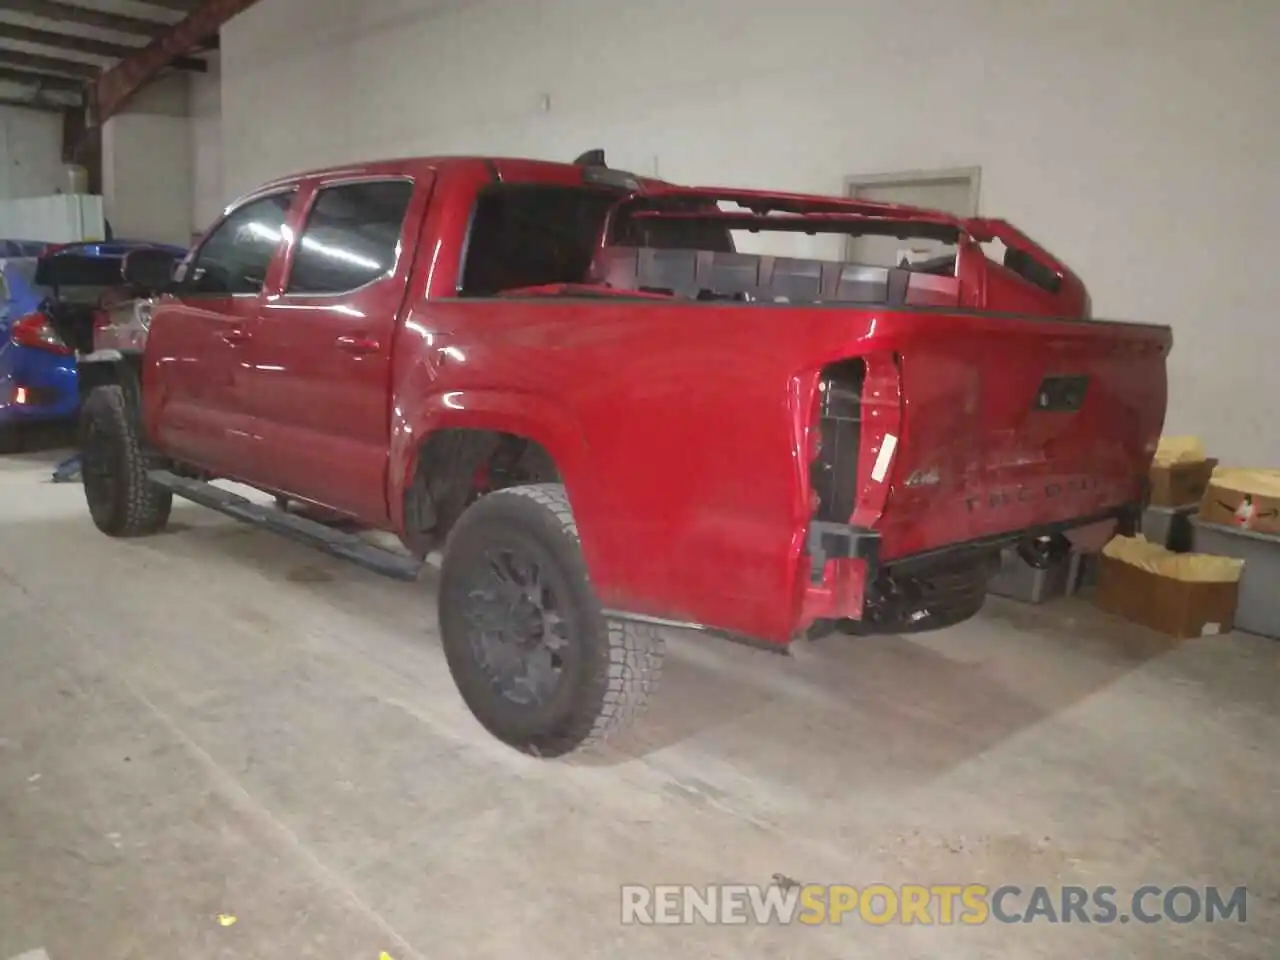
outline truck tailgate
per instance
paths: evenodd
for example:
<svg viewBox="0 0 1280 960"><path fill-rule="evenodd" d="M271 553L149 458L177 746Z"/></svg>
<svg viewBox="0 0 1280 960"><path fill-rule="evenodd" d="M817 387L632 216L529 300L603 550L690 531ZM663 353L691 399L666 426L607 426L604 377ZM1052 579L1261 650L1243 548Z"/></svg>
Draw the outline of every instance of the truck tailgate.
<svg viewBox="0 0 1280 960"><path fill-rule="evenodd" d="M903 315L887 319L886 342L897 341L900 394L899 436L888 442L891 456L879 456L887 443L872 428L863 439L872 443L881 462L861 468L865 492L885 484L874 526L881 534L884 560L1013 532L1094 517L1138 500L1162 428L1166 398L1166 357L1173 341L1168 327L1095 321L1058 321L1005 317L966 317L964 324L950 324L946 315Z"/></svg>

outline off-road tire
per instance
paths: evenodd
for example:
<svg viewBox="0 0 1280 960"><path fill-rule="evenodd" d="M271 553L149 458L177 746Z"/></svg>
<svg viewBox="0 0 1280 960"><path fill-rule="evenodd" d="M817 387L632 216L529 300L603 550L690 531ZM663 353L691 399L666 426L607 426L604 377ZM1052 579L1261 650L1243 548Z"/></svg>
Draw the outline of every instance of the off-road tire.
<svg viewBox="0 0 1280 960"><path fill-rule="evenodd" d="M439 623L448 666L463 699L480 723L498 739L524 752L541 757L558 757L602 740L629 724L642 710L660 677L664 648L663 637L656 626L607 618L593 590L581 551L576 524L563 485L537 484L507 488L483 497L464 512L448 536L443 559L439 595ZM569 645L564 670L553 695L545 702L531 705L514 703L497 690L476 652L469 614L473 584L494 550L522 550L535 558L549 587L564 600L563 622Z"/></svg>
<svg viewBox="0 0 1280 960"><path fill-rule="evenodd" d="M139 537L157 533L167 524L172 506L172 493L154 485L148 480L148 470L161 465L149 451L141 435L140 425L120 385L95 387L83 404L80 419L80 441L83 487L93 522L102 532L114 537Z"/></svg>

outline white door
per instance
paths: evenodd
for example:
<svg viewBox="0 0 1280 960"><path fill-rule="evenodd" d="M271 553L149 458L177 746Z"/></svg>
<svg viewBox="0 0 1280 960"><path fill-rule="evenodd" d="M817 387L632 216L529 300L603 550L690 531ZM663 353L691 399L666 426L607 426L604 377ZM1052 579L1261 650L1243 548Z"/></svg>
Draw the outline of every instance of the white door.
<svg viewBox="0 0 1280 960"><path fill-rule="evenodd" d="M970 217L976 214L975 174L931 175L905 176L901 179L879 177L867 182L852 181L847 190L849 196L862 200L909 205L939 210L962 217ZM849 238L846 248L846 259L851 262L877 266L898 266L905 259L909 262L916 262L950 254L954 249L952 245L925 239L902 240L894 237L865 236Z"/></svg>

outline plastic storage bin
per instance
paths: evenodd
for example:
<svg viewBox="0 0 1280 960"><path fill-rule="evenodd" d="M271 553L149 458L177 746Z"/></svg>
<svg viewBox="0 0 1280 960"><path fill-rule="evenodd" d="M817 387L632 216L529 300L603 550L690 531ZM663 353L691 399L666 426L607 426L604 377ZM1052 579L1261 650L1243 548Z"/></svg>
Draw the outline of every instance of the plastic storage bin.
<svg viewBox="0 0 1280 960"><path fill-rule="evenodd" d="M1191 518L1198 510L1199 504L1191 504L1178 507L1166 507L1150 506L1143 512L1141 532L1148 541L1159 544L1175 552L1182 553L1189 552L1192 548Z"/></svg>
<svg viewBox="0 0 1280 960"><path fill-rule="evenodd" d="M1001 552L1000 569L988 584L988 593L1028 603L1039 604L1060 596L1075 593L1081 583L1085 564L1082 555L1073 553L1044 569L1033 567L1021 558L1015 549L1007 548Z"/></svg>
<svg viewBox="0 0 1280 960"><path fill-rule="evenodd" d="M1191 521L1194 552L1233 557L1246 560L1240 583L1235 625L1238 629L1280 640L1280 592L1276 589L1280 581L1280 537L1205 522L1193 517Z"/></svg>

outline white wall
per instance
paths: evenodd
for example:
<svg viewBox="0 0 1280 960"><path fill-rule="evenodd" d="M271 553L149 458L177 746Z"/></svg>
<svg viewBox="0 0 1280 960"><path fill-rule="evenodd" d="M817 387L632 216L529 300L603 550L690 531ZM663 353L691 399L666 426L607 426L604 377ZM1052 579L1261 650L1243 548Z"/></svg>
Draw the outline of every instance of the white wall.
<svg viewBox="0 0 1280 960"><path fill-rule="evenodd" d="M14 199L50 195L60 188L65 188L61 149L62 120L59 114L0 105L0 199ZM0 222L0 237L8 236L5 225Z"/></svg>
<svg viewBox="0 0 1280 960"><path fill-rule="evenodd" d="M983 213L1008 217L1060 255L1086 279L1099 315L1169 322L1178 340L1171 361L1170 431L1200 433L1224 459L1280 466L1280 434L1272 421L1274 367L1280 350L1280 271L1273 266L1280 198L1272 179L1280 146L1275 98L1280 86L1280 4L1266 0L875 0L656 0L628 4L584 0L262 0L223 29L223 179L228 195L283 172L362 157L477 152L569 159L588 147L607 147L611 164L681 180L837 193L846 174L981 165Z"/></svg>
<svg viewBox="0 0 1280 960"><path fill-rule="evenodd" d="M161 241L184 245L189 243L193 227L194 168L191 126L188 116L189 93L186 75L174 74L147 88L131 103L128 110L110 119L103 127L103 192L107 216L116 237Z"/></svg>
<svg viewBox="0 0 1280 960"><path fill-rule="evenodd" d="M193 179L191 216L194 232L201 233L217 218L229 198L223 196L222 173L221 84L218 57L214 55L209 57L209 71L205 74L192 74L190 78L190 127Z"/></svg>

